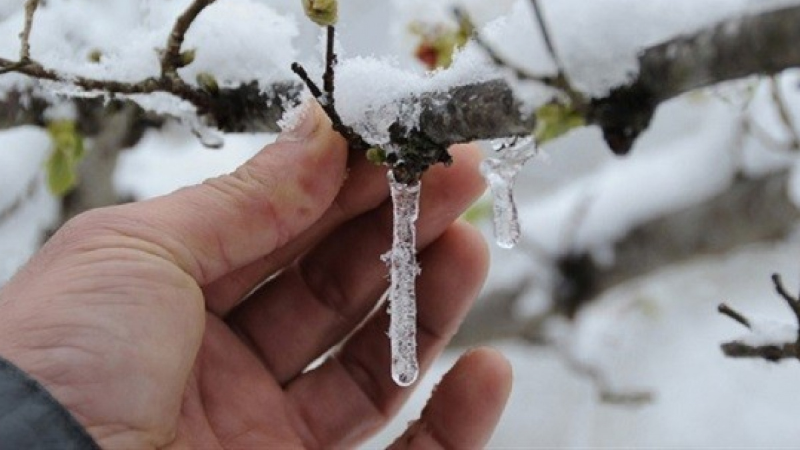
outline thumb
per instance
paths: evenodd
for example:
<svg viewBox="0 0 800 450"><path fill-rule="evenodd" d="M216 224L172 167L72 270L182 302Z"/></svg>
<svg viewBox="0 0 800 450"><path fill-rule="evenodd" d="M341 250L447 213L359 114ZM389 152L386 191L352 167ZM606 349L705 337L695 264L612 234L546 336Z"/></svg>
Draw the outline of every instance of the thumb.
<svg viewBox="0 0 800 450"><path fill-rule="evenodd" d="M410 424L409 428L389 447L393 449L414 448L452 448L457 449L484 448L497 425L510 393L512 376L509 362L497 351L483 348L468 352L459 359L455 365L443 378L423 410L420 419Z"/></svg>
<svg viewBox="0 0 800 450"><path fill-rule="evenodd" d="M113 209L114 213L105 217L108 227L159 246L166 251L169 258L203 285L280 247L315 222L332 203L344 180L347 157L347 143L331 128L330 123L315 101L308 101L293 126L283 132L276 143L269 145L234 172L162 197Z"/></svg>

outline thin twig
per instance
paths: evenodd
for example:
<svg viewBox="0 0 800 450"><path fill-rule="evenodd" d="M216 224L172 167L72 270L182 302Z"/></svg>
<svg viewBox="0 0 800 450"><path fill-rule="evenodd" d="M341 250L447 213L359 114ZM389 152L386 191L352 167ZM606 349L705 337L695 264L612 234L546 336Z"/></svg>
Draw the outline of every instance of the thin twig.
<svg viewBox="0 0 800 450"><path fill-rule="evenodd" d="M185 37L186 33L199 14L208 6L217 0L194 0L192 3L176 21L169 35L161 61L162 76L178 83L183 83L176 70L181 67L181 50Z"/></svg>
<svg viewBox="0 0 800 450"><path fill-rule="evenodd" d="M538 0L531 0L531 4L533 8L535 17L543 37L545 44L552 59L557 68L559 76L564 76L565 72L563 65L555 49L554 43L553 43L549 29L542 10Z"/></svg>
<svg viewBox="0 0 800 450"><path fill-rule="evenodd" d="M29 76L36 79L63 83L75 86L85 91L90 92L96 91L106 93L129 95L136 94L150 94L156 92L164 92L172 94L197 106L201 107L205 105L206 94L185 84L177 85L158 78L150 78L136 82L122 82L111 80L104 80L78 76L64 76L52 69L46 68L37 62L30 60L24 63L12 61L0 58L0 73L14 72Z"/></svg>
<svg viewBox="0 0 800 450"><path fill-rule="evenodd" d="M453 13L459 22L469 24L469 28L473 29L472 38L477 45L482 49L495 65L506 69L512 73L518 79L538 82L547 86L558 88L555 84L555 77L541 76L533 74L526 69L511 62L499 54L499 53L492 45L487 42L477 28L473 24L472 20L464 9L460 7L454 7Z"/></svg>
<svg viewBox="0 0 800 450"><path fill-rule="evenodd" d="M488 42L484 38L478 30L477 27L471 26L473 30L472 37L473 41L480 47L496 66L506 69L517 79L525 81L532 81L557 90L565 95L576 108L582 108L584 103L582 96L572 87L560 66L557 57L553 55L558 71L555 76L545 76L533 74L528 70L510 61L504 57ZM471 19L463 8L456 7L453 11L457 19L466 23L472 24ZM549 42L549 37L546 37L546 42Z"/></svg>
<svg viewBox="0 0 800 450"><path fill-rule="evenodd" d="M718 306L718 312L730 318L739 323L745 327L751 330L751 324L749 320L742 314L732 308L728 304L723 303Z"/></svg>
<svg viewBox="0 0 800 450"><path fill-rule="evenodd" d="M794 314L798 324L798 341L800 341L800 300L796 297L792 296L785 287L779 274L772 274L772 280L776 291L787 303Z"/></svg>
<svg viewBox="0 0 800 450"><path fill-rule="evenodd" d="M206 94L188 85L179 78L177 71L181 64L180 53L185 34L200 12L217 0L195 0L177 20L169 36L164 54L161 61L162 69L162 77L145 79L138 82L124 82L96 79L87 77L63 75L31 59L29 40L35 12L41 0L27 0L25 7L25 26L20 35L21 42L20 61L12 61L0 57L0 75L15 72L37 79L70 84L87 91L101 91L107 93L128 95L137 94L150 94L156 92L164 92L172 94L193 104L199 108L206 106Z"/></svg>
<svg viewBox="0 0 800 450"><path fill-rule="evenodd" d="M726 356L737 358L759 358L773 362L791 358L800 360L800 299L791 295L785 287L779 274L775 273L771 277L776 291L780 297L788 303L798 321L798 339L794 342L756 346L738 341L734 341L722 344L722 350ZM719 312L731 318L749 329L751 328L751 321L741 314L723 303L718 308Z"/></svg>
<svg viewBox="0 0 800 450"><path fill-rule="evenodd" d="M314 98L318 99L323 96L323 92L317 85L310 77L304 67L300 63L295 62L291 66L292 71L305 83Z"/></svg>
<svg viewBox="0 0 800 450"><path fill-rule="evenodd" d="M20 62L24 62L30 60L30 37L33 24L33 18L40 2L39 0L27 0L25 6L25 20L24 27L19 36L21 41L20 54Z"/></svg>
<svg viewBox="0 0 800 450"><path fill-rule="evenodd" d="M335 102L334 96L335 84L335 68L338 62L337 56L335 52L335 28L332 24L331 26L326 27L327 35L326 53L325 62L325 71L323 77L323 89L327 98L327 100L332 106Z"/></svg>

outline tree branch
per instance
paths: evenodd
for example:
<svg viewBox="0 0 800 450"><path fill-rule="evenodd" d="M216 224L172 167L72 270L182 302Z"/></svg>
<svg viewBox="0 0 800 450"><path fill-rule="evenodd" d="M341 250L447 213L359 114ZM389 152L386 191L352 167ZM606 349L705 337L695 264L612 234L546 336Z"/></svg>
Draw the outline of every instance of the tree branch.
<svg viewBox="0 0 800 450"><path fill-rule="evenodd" d="M40 2L39 0L27 0L25 6L25 21L23 30L20 34L20 39L21 43L20 50L20 61L23 62L30 60L30 41L29 43L33 22L33 18Z"/></svg>
<svg viewBox="0 0 800 450"><path fill-rule="evenodd" d="M735 310L728 305L723 303L718 306L718 312L726 316L739 323L746 328L751 329L751 324L749 320L741 313Z"/></svg>
<svg viewBox="0 0 800 450"><path fill-rule="evenodd" d="M723 352L727 357L736 358L749 358L762 359L771 362L778 362L785 359L794 359L798 358L798 346L794 343L789 343L781 345L752 346L737 341L725 343L721 346Z"/></svg>
<svg viewBox="0 0 800 450"><path fill-rule="evenodd" d="M645 50L639 58L641 69L635 80L583 105L579 111L589 123L599 126L611 148L619 153L626 153L640 133L648 127L656 107L662 102L690 90L755 74L773 74L788 68L800 65L800 35L800 7L795 6L741 18L733 19L689 36L680 37ZM297 83L285 83L274 86L259 86L254 82L213 94L205 91L152 78L135 83L127 83L61 75L33 61L26 64L0 59L0 71L14 71L36 78L71 84L91 92L127 94L169 93L196 105L200 114L211 116L211 122L224 131L277 130L276 122L281 116L274 108L297 103L301 89ZM469 140L494 138L532 132L535 120L520 113L520 103L514 99L509 86L502 79L455 88L448 93L431 93L404 100L408 106L423 105L423 118L419 130L405 130L397 124L395 134L409 133L407 139L445 145ZM170 37L172 44L167 52L174 56L179 39ZM197 8L213 0L199 0L193 4ZM175 25L179 36L182 28ZM268 95L265 90L276 91Z"/></svg>
<svg viewBox="0 0 800 450"><path fill-rule="evenodd" d="M541 264L552 264L556 280L550 284L551 309L538 317L522 318L515 315L515 302L520 301L527 290L526 283L508 292L487 292L469 314L455 339L459 344L467 346L490 340L522 336L531 341L540 337L550 316L572 317L584 306L614 287L653 272L659 268L681 263L699 255L720 255L744 245L783 238L794 229L800 214L789 197L786 188L789 173L781 172L754 179L737 178L730 188L700 204L654 219L635 228L613 245L614 263L609 266L597 264L589 254L583 252L563 254L554 261L543 260ZM543 279L537 285L549 285Z"/></svg>
<svg viewBox="0 0 800 450"><path fill-rule="evenodd" d="M616 88L607 97L593 99L585 112L588 123L600 126L610 147L617 153L626 153L642 131L647 128L657 106L662 102L689 91L727 81L754 75L771 75L792 67L800 66L800 47L795 44L800 41L800 7L793 6L754 15L732 19L691 35L681 37L647 49L639 57L640 71L636 79L630 84Z"/></svg>
<svg viewBox="0 0 800 450"><path fill-rule="evenodd" d="M168 38L161 62L162 78L170 80L178 84L184 83L177 73L177 69L183 66L181 51L182 46L186 33L194 21L205 8L217 0L194 0L184 12L176 21Z"/></svg>
<svg viewBox="0 0 800 450"><path fill-rule="evenodd" d="M773 362L789 358L800 359L800 299L790 294L783 284L780 275L776 273L771 278L776 292L790 307L798 323L797 337L794 342L768 345L752 345L737 341L722 344L722 349L726 356L737 358L758 358ZM723 314L750 328L751 321L742 314L722 303L718 309Z"/></svg>

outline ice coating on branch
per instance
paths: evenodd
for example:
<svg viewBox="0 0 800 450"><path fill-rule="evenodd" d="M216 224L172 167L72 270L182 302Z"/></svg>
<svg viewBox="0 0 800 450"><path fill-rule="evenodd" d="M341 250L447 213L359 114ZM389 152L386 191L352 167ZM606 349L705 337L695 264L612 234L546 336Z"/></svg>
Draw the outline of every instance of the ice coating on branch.
<svg viewBox="0 0 800 450"><path fill-rule="evenodd" d="M390 276L389 305L390 322L389 335L391 343L391 371L393 380L400 386L408 386L414 383L418 377L419 371L416 348L416 304L415 281L420 272L420 268L416 260L416 234L415 223L419 213L420 182L408 185L395 180L393 175L390 171L388 175L394 212L394 228L392 249L382 257L389 267Z"/></svg>
<svg viewBox="0 0 800 450"><path fill-rule="evenodd" d="M521 235L517 209L513 195L513 189L516 178L525 163L536 154L537 150L533 137L515 138L497 140L493 142L494 149L498 154L483 161L480 167L482 173L491 191L493 200L493 218L495 237L498 246L508 249L513 248L518 242Z"/></svg>

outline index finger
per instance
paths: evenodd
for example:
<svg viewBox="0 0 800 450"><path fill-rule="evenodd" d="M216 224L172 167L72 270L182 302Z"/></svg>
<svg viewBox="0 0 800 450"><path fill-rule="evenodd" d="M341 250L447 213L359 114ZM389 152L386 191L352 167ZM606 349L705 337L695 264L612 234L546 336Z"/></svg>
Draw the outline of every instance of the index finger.
<svg viewBox="0 0 800 450"><path fill-rule="evenodd" d="M316 103L308 103L303 119L295 128L282 135L276 143L268 146L230 175L225 175L162 197L121 207L103 221L105 227L159 246L174 263L193 277L199 285L204 285L280 247L312 225L332 203L344 180L347 155L347 146L344 140L334 131Z"/></svg>

